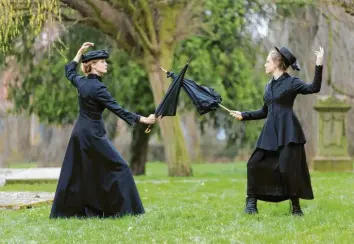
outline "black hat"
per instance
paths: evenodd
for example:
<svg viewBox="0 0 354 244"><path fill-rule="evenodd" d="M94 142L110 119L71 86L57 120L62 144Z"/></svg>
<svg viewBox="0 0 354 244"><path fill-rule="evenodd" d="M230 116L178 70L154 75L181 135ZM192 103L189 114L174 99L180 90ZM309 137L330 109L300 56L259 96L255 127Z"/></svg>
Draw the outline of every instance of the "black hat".
<svg viewBox="0 0 354 244"><path fill-rule="evenodd" d="M290 50L285 47L281 47L279 50L275 45L275 48L282 56L283 57L286 64L286 65L290 66L295 70L300 71L300 67L296 60L296 58L290 51Z"/></svg>
<svg viewBox="0 0 354 244"><path fill-rule="evenodd" d="M86 52L88 53L82 55L82 62L87 62L93 60L101 59L105 59L109 58L109 53L105 50L92 50L94 51Z"/></svg>

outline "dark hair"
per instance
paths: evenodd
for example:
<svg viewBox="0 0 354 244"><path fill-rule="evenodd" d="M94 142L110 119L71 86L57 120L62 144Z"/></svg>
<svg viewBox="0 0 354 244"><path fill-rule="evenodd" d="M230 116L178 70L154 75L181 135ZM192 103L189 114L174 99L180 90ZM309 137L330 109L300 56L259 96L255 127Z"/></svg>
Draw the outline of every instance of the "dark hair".
<svg viewBox="0 0 354 244"><path fill-rule="evenodd" d="M278 68L284 71L286 71L287 70L289 66L286 62L283 56L276 50L271 50L271 52L269 54L274 62L276 63Z"/></svg>

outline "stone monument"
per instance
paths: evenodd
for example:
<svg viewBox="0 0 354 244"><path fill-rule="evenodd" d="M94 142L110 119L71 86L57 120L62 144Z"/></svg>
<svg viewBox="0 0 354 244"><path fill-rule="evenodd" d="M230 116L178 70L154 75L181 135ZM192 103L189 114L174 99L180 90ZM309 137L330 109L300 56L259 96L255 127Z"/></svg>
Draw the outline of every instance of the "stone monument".
<svg viewBox="0 0 354 244"><path fill-rule="evenodd" d="M319 114L317 149L316 155L313 160L313 168L317 171L342 171L353 172L353 159L348 155L347 134L347 113L351 108L346 99L332 96L328 96L326 97L321 97L317 102L314 108Z"/></svg>

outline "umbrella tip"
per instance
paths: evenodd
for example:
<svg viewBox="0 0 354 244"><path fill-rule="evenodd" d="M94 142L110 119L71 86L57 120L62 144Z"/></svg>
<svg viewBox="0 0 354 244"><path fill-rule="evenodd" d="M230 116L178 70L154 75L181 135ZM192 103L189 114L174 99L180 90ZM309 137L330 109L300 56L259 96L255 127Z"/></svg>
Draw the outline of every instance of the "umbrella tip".
<svg viewBox="0 0 354 244"><path fill-rule="evenodd" d="M188 64L189 64L192 58L193 57L190 57L187 63Z"/></svg>

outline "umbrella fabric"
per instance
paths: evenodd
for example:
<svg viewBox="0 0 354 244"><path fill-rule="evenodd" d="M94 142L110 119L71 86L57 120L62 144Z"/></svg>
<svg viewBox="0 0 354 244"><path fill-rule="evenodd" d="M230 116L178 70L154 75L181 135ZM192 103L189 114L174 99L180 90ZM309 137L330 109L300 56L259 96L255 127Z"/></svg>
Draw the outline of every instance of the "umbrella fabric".
<svg viewBox="0 0 354 244"><path fill-rule="evenodd" d="M178 99L180 92L185 73L188 67L188 62L178 75L175 75L173 80L168 89L164 97L155 111L155 116L157 117L161 116L161 118L165 116L175 116L176 114L177 107L178 103Z"/></svg>
<svg viewBox="0 0 354 244"><path fill-rule="evenodd" d="M191 99L192 99L193 103L196 107L198 112L202 115L209 112L217 109L222 100L221 96L212 88L204 86L198 85L195 81L188 79L183 79L182 86L184 90ZM178 78L180 76L178 76L172 72L167 71L167 77L171 77L174 80Z"/></svg>

